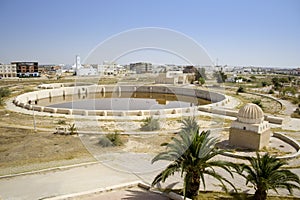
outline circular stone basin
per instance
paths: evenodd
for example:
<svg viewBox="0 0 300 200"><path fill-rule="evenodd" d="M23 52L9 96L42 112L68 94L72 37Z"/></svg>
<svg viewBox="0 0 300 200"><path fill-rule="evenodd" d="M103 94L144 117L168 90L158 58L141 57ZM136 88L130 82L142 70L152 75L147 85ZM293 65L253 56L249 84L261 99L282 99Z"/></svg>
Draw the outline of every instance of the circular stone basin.
<svg viewBox="0 0 300 200"><path fill-rule="evenodd" d="M106 93L105 96L102 94L96 93L83 96L71 96L59 97L43 99L39 101L38 105L43 105L48 107L57 108L79 109L90 110L146 110L180 108L185 108L187 107L205 105L211 103L210 101L198 98L187 96L177 95L171 94L149 93L145 93L136 92L132 93L121 93L118 97L113 93Z"/></svg>
<svg viewBox="0 0 300 200"><path fill-rule="evenodd" d="M47 113L70 115L93 116L105 117L110 116L142 116L183 114L188 115L193 115L199 110L208 110L211 108L205 105L216 106L227 104L228 100L225 96L219 93L207 90L174 86L160 85L79 85L81 86L67 87L61 86L60 88L50 89L46 89L27 93L17 96L13 101L15 105L30 110ZM48 88L47 84L45 87Z"/></svg>

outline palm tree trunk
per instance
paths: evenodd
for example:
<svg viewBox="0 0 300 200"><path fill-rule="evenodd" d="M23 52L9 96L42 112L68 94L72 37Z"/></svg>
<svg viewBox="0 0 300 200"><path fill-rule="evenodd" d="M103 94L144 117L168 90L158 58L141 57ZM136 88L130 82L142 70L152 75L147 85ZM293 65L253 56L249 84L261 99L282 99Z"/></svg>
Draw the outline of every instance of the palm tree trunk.
<svg viewBox="0 0 300 200"><path fill-rule="evenodd" d="M189 187L187 189L187 196L191 198L197 196L198 194L198 193L200 186L200 175L199 177L198 173L193 173L192 171L192 176L188 184Z"/></svg>
<svg viewBox="0 0 300 200"><path fill-rule="evenodd" d="M266 191L261 189L257 189L255 192L254 197L255 200L266 200L267 199L267 195Z"/></svg>

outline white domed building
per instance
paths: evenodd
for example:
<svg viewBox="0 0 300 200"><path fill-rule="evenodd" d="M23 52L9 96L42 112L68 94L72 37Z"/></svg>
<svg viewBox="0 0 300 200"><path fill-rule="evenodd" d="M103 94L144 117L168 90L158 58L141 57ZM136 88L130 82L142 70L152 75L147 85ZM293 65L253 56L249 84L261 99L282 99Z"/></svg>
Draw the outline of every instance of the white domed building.
<svg viewBox="0 0 300 200"><path fill-rule="evenodd" d="M264 121L264 114L261 108L255 104L251 103L248 103L239 110L237 118L231 125L229 136L229 142L232 146L245 148L255 150L259 150L269 145L270 137L271 133L269 123L266 121Z"/></svg>

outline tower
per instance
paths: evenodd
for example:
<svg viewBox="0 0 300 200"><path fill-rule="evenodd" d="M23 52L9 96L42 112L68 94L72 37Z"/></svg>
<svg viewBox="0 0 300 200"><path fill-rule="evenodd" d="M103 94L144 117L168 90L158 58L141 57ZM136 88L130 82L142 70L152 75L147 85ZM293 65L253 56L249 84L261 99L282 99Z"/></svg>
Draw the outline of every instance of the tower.
<svg viewBox="0 0 300 200"><path fill-rule="evenodd" d="M76 55L75 63L75 67L76 71L81 68L82 68L80 61L80 56L78 55Z"/></svg>

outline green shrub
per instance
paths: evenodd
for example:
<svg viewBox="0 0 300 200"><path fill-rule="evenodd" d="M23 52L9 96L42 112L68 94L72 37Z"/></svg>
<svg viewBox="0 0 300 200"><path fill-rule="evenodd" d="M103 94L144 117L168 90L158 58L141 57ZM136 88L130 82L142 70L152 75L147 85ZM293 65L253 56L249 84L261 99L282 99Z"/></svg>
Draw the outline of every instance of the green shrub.
<svg viewBox="0 0 300 200"><path fill-rule="evenodd" d="M68 130L70 134L70 135L77 134L77 129L75 124L73 123L74 124L69 124Z"/></svg>
<svg viewBox="0 0 300 200"><path fill-rule="evenodd" d="M144 121L144 122L141 127L140 130L145 131L152 131L159 130L160 128L159 119L156 119L152 117L147 117Z"/></svg>
<svg viewBox="0 0 300 200"><path fill-rule="evenodd" d="M119 146L123 145L123 141L122 141L119 133L118 132L114 132L116 133L113 133L101 136L99 140L99 144L103 147Z"/></svg>
<svg viewBox="0 0 300 200"><path fill-rule="evenodd" d="M0 106L3 106L4 104L4 100L1 96L0 98Z"/></svg>
<svg viewBox="0 0 300 200"><path fill-rule="evenodd" d="M244 93L245 92L245 88L243 86L239 86L239 87L236 92L237 94L240 93Z"/></svg>
<svg viewBox="0 0 300 200"><path fill-rule="evenodd" d="M252 101L252 103L257 105L262 108L263 108L263 106L260 99L256 99Z"/></svg>
<svg viewBox="0 0 300 200"><path fill-rule="evenodd" d="M264 81L261 82L262 87L264 87L270 85L268 82Z"/></svg>
<svg viewBox="0 0 300 200"><path fill-rule="evenodd" d="M10 88L5 87L1 87L3 88L0 88L0 98L4 97L8 97L11 93L12 92L8 89Z"/></svg>
<svg viewBox="0 0 300 200"><path fill-rule="evenodd" d="M274 94L274 90L272 89L270 89L268 93L270 94Z"/></svg>
<svg viewBox="0 0 300 200"><path fill-rule="evenodd" d="M205 79L201 77L198 79L199 84L202 86L204 83L205 85Z"/></svg>
<svg viewBox="0 0 300 200"><path fill-rule="evenodd" d="M65 125L66 123L66 121L64 120L59 119L57 123L57 124L61 125Z"/></svg>
<svg viewBox="0 0 300 200"><path fill-rule="evenodd" d="M122 141L119 133L117 132L109 134L108 133L106 137L112 142L113 146L119 146L123 145L123 141Z"/></svg>
<svg viewBox="0 0 300 200"><path fill-rule="evenodd" d="M113 146L113 143L105 136L101 136L99 140L99 144L103 147L108 147Z"/></svg>

